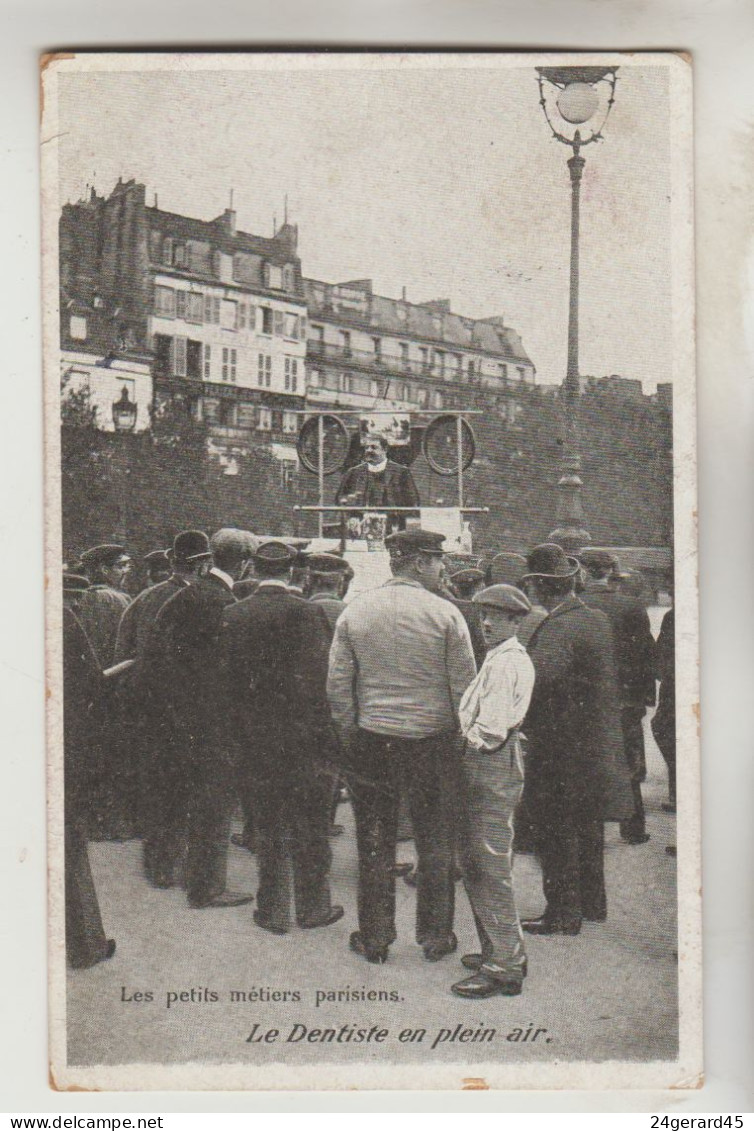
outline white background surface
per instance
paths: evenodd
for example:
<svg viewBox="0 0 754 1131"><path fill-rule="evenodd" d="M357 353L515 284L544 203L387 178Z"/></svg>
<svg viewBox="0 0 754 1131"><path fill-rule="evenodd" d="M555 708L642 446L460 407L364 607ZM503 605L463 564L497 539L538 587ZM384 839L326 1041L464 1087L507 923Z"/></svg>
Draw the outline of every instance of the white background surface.
<svg viewBox="0 0 754 1131"><path fill-rule="evenodd" d="M751 1112L754 1107L753 976L754 758L752 754L752 401L754 394L754 205L751 192L754 179L754 10L748 0L619 0L598 4L594 0L385 2L259 3L160 2L145 0L125 5L14 0L5 3L1 77L3 241L0 419L3 621L0 657L0 712L5 783L0 791L4 899L0 930L3 962L0 990L0 1107L12 1112L303 1111L393 1110L590 1111ZM707 1084L697 1093L526 1094L285 1096L173 1094L58 1095L47 1089L46 1025L41 450L41 359L39 309L38 105L37 54L44 50L121 45L196 46L286 45L294 34L298 43L533 48L687 49L693 53L696 79L698 323L702 625L706 1062Z"/></svg>

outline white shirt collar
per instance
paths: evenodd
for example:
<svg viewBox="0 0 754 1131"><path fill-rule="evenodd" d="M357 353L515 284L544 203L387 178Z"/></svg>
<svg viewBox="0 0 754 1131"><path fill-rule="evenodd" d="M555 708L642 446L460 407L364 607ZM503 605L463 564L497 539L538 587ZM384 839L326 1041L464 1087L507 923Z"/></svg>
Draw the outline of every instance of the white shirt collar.
<svg viewBox="0 0 754 1131"><path fill-rule="evenodd" d="M234 582L231 576L224 571L213 565L209 571L209 574L215 576L227 586L229 590L233 591Z"/></svg>
<svg viewBox="0 0 754 1131"><path fill-rule="evenodd" d="M487 659L505 651L518 651L525 652L526 650L516 636L512 636L494 647L487 652Z"/></svg>
<svg viewBox="0 0 754 1131"><path fill-rule="evenodd" d="M386 456L379 464L374 464L367 463L367 468L369 472L373 474L377 474L383 472L386 468L388 460Z"/></svg>
<svg viewBox="0 0 754 1131"><path fill-rule="evenodd" d="M286 582L273 578L266 579L261 579L257 587L257 590L269 587L277 587L288 591L288 585Z"/></svg>

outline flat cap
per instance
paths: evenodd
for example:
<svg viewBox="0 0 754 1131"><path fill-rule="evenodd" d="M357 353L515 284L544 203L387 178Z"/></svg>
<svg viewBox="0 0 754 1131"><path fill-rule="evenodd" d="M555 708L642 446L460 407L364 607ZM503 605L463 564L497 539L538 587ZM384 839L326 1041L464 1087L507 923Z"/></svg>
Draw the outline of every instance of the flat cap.
<svg viewBox="0 0 754 1131"><path fill-rule="evenodd" d="M393 533L385 537L385 546L392 556L404 557L420 553L435 555L443 554L443 544L446 538L443 534L420 529L412 529Z"/></svg>
<svg viewBox="0 0 754 1131"><path fill-rule="evenodd" d="M335 554L323 552L311 553L304 556L304 560L311 571L315 573L326 574L347 573L351 568L348 563L341 557Z"/></svg>
<svg viewBox="0 0 754 1131"><path fill-rule="evenodd" d="M297 559L299 553L297 549L279 540L270 540L259 545L253 555L255 561L264 562L272 564L293 564Z"/></svg>
<svg viewBox="0 0 754 1131"><path fill-rule="evenodd" d="M578 560L567 555L560 545L553 543L545 543L534 547L527 557L526 564L527 572L520 580L539 577L562 579L573 577L579 572L580 566Z"/></svg>
<svg viewBox="0 0 754 1131"><path fill-rule="evenodd" d="M486 571L486 578L488 585L504 584L515 585L527 568L527 563L523 555L513 552L502 552L495 555L488 564Z"/></svg>
<svg viewBox="0 0 754 1131"><path fill-rule="evenodd" d="M93 566L111 566L121 561L130 561L130 556L122 545L112 544L104 544L85 550L80 557L81 564L86 567Z"/></svg>
<svg viewBox="0 0 754 1131"><path fill-rule="evenodd" d="M64 572L63 577L63 591L67 593L77 593L86 591L90 586L90 582L86 577L76 574Z"/></svg>
<svg viewBox="0 0 754 1131"><path fill-rule="evenodd" d="M605 549L595 548L583 548L578 555L578 559L582 566L591 571L597 571L606 574L613 571L617 564L617 560L614 554Z"/></svg>
<svg viewBox="0 0 754 1131"><path fill-rule="evenodd" d="M532 607L530 601L522 591L514 586L506 584L495 584L475 593L472 599L474 604L498 608L507 612L524 615L531 611Z"/></svg>
<svg viewBox="0 0 754 1131"><path fill-rule="evenodd" d="M450 574L450 579L453 583L466 584L470 584L486 580L483 570L473 567L465 567Z"/></svg>
<svg viewBox="0 0 754 1131"><path fill-rule="evenodd" d="M173 544L173 556L176 561L189 562L211 557L209 541L206 534L200 531L189 530L181 532L175 536Z"/></svg>
<svg viewBox="0 0 754 1131"><path fill-rule="evenodd" d="M210 547L213 553L219 550L230 553L235 552L239 558L251 557L259 546L259 540L249 531L238 528L221 528L210 537Z"/></svg>
<svg viewBox="0 0 754 1131"><path fill-rule="evenodd" d="M160 565L169 566L169 552L166 550L154 550L143 556L143 560L148 566L153 567Z"/></svg>

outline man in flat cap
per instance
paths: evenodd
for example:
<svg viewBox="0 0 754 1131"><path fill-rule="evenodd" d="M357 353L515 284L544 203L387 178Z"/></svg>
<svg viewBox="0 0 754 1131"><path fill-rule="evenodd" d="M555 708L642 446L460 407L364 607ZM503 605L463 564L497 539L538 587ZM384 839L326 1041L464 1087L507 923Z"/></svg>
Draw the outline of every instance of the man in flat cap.
<svg viewBox="0 0 754 1131"><path fill-rule="evenodd" d="M546 907L542 918L522 922L523 929L537 935L578 935L583 920L602 921L608 916L604 877L604 820L621 820L631 815L633 803L624 755L610 623L603 612L587 607L572 591L580 564L558 545L547 543L532 549L521 585L531 586L548 613L531 638L528 648L535 670L535 685L524 728L529 741L524 795L541 867Z"/></svg>
<svg viewBox="0 0 754 1131"><path fill-rule="evenodd" d="M634 802L634 811L631 817L620 823L620 836L626 843L638 845L648 841L641 785L646 776L645 746L642 721L648 705L654 705L656 696L656 647L646 609L641 601L615 589L613 582L621 573L619 562L613 553L604 549L588 548L580 551L579 560L586 573L584 592L581 597L584 603L605 613L611 624L618 681L626 762L630 773Z"/></svg>
<svg viewBox="0 0 754 1131"><path fill-rule="evenodd" d="M410 469L388 458L388 441L382 434L369 434L363 444L364 460L345 472L336 496L336 504L358 506L371 511L389 511L391 507L420 507L419 496ZM405 527L406 514L396 515L394 524L401 530Z"/></svg>
<svg viewBox="0 0 754 1131"><path fill-rule="evenodd" d="M89 588L79 603L79 617L102 669L113 666L117 634L121 616L131 601L122 588L130 570L131 560L122 545L106 544L86 550L80 558L84 572L90 582Z"/></svg>
<svg viewBox="0 0 754 1131"><path fill-rule="evenodd" d="M308 583L309 601L318 605L326 615L332 636L338 618L346 606L340 595L347 575L353 576L352 566L339 555L327 553L311 553L306 556L308 571Z"/></svg>
<svg viewBox="0 0 754 1131"><path fill-rule="evenodd" d="M164 739L153 785L156 804L145 845L145 866L148 877L157 886L171 886L176 880L176 871L183 845L187 844L185 883L189 905L195 908L225 908L251 901L251 895L226 890L227 858L233 791L233 774L217 672L217 640L224 608L236 602L232 590L235 575L240 577L250 546L242 531L216 539L217 555L223 565L214 564L210 542L202 532L188 531L176 537L173 555L192 571L188 585L179 589L159 610L146 647L145 668L162 672L162 693L158 700L164 722Z"/></svg>
<svg viewBox="0 0 754 1131"><path fill-rule="evenodd" d="M526 572L526 558L520 554L508 551L496 554L486 567L486 584L490 586L496 584L504 584L519 586L519 580ZM526 646L539 623L546 617L546 610L536 603L536 598L532 591L527 591L527 596L532 603L531 611L518 626L517 635L519 642Z"/></svg>
<svg viewBox="0 0 754 1131"><path fill-rule="evenodd" d="M461 700L459 720L464 739L463 774L465 797L462 843L464 883L472 908L480 940L481 952L463 956L462 964L475 972L451 988L457 996L476 999L502 994L512 996L521 992L526 965L523 937L514 899L512 869L513 815L522 793L524 773L519 730L528 709L534 684L534 667L525 649L516 638L517 626L532 608L524 592L510 585L497 584L476 593L473 599L480 611L488 650L483 666Z"/></svg>
<svg viewBox="0 0 754 1131"><path fill-rule="evenodd" d="M309 929L330 926L343 916L343 908L331 902L329 879L331 856L328 837L331 778L318 772L317 760L332 761L333 738L325 691L329 640L325 614L318 607L291 593L288 586L298 550L280 541L269 541L259 546L254 555L254 568L260 584L252 595L224 610L220 641L220 667L231 728L239 737L239 771L246 780L246 795L253 798L259 883L254 921L260 928L282 936L290 930L292 902L298 927Z"/></svg>
<svg viewBox="0 0 754 1131"><path fill-rule="evenodd" d="M418 885L416 938L427 960L436 961L455 950L453 858L454 843L453 790L458 758L458 709L463 693L476 673L469 631L459 610L431 590L438 588L443 566L443 534L411 529L386 538L393 578L381 587L363 593L351 602L337 621L329 664L328 697L347 760L356 823L359 860L358 930L351 935L350 947L373 963L383 963L395 938L395 858L399 801L402 790L408 795L418 857Z"/></svg>

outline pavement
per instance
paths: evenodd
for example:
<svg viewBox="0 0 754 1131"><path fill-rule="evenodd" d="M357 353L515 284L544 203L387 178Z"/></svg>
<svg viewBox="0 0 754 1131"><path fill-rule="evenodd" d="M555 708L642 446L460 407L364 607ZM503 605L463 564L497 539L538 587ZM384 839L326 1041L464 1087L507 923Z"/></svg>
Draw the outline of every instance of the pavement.
<svg viewBox="0 0 754 1131"><path fill-rule="evenodd" d="M92 843L90 855L106 933L118 941L114 958L92 969L68 973L68 1064L73 1065L181 1064L186 1062L264 1064L283 1058L289 1064L389 1062L480 1063L491 1060L489 1029L494 1029L495 1055L507 1063L561 1061L668 1061L677 1057L678 1025L676 862L664 850L675 841L675 818L660 810L668 789L666 770L646 721L648 775L644 790L650 841L641 847L622 844L615 824L606 825L607 923L585 924L579 937L527 937L529 973L522 996L467 1003L450 994L450 984L464 976L459 955L478 948L472 917L462 885L457 886L456 928L459 952L431 965L413 941L415 890L397 881L397 941L385 966L372 966L348 950L348 936L356 925L356 849L351 806L341 805L338 816L346 832L333 840L332 900L345 906L345 918L328 928L274 937L253 924L253 904L230 909L190 910L182 890L158 891L146 884L141 871L139 841ZM533 856L515 858L515 888L521 917L541 915L543 907L539 869ZM230 849L228 888L256 892L256 859L244 849ZM390 1035L383 1043L348 1040L349 1029L387 1028ZM342 1036L310 1041L311 1030L326 1028ZM399 845L399 859L413 860L413 843ZM279 1031L276 1043L255 1040L270 1029ZM399 1032L426 1033L398 1043Z"/></svg>

